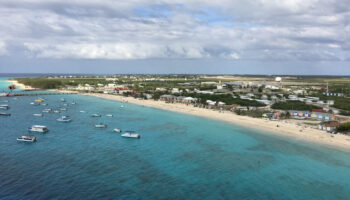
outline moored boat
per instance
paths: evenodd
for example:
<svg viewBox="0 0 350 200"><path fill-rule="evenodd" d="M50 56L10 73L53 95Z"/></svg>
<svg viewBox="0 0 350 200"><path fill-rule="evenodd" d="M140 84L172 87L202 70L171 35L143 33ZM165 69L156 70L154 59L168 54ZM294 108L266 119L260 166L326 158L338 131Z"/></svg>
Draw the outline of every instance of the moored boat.
<svg viewBox="0 0 350 200"><path fill-rule="evenodd" d="M48 113L52 112L52 109L50 108L46 108L48 109L44 109L42 112Z"/></svg>
<svg viewBox="0 0 350 200"><path fill-rule="evenodd" d="M40 113L36 113L34 114L33 115L33 116L40 117L42 117L44 115Z"/></svg>
<svg viewBox="0 0 350 200"><path fill-rule="evenodd" d="M9 113L0 113L0 116L11 116L11 114Z"/></svg>
<svg viewBox="0 0 350 200"><path fill-rule="evenodd" d="M101 124L97 124L96 123L95 128L107 128L107 125L105 124L99 123Z"/></svg>
<svg viewBox="0 0 350 200"><path fill-rule="evenodd" d="M10 96L10 93L8 93L2 92L4 93L0 93L0 97L6 97Z"/></svg>
<svg viewBox="0 0 350 200"><path fill-rule="evenodd" d="M107 117L113 117L113 115L111 114L106 114Z"/></svg>
<svg viewBox="0 0 350 200"><path fill-rule="evenodd" d="M0 105L0 109L5 109L5 110L9 109L9 106L6 104L2 104L4 105Z"/></svg>
<svg viewBox="0 0 350 200"><path fill-rule="evenodd" d="M36 141L36 137L32 136L21 136L17 138L17 141L24 142L35 142Z"/></svg>
<svg viewBox="0 0 350 200"><path fill-rule="evenodd" d="M90 116L95 117L101 117L101 115L99 114L93 114Z"/></svg>
<svg viewBox="0 0 350 200"><path fill-rule="evenodd" d="M119 133L123 131L120 129L116 128L114 129L113 130L113 131Z"/></svg>
<svg viewBox="0 0 350 200"><path fill-rule="evenodd" d="M73 120L68 116L61 116L61 117L57 119L57 121L62 122L69 122Z"/></svg>
<svg viewBox="0 0 350 200"><path fill-rule="evenodd" d="M140 134L135 133L135 131L126 131L125 133L121 135L122 137L131 138L135 138L139 139L140 138Z"/></svg>
<svg viewBox="0 0 350 200"><path fill-rule="evenodd" d="M28 129L29 131L36 132L44 133L48 131L47 127L42 125L34 125Z"/></svg>
<svg viewBox="0 0 350 200"><path fill-rule="evenodd" d="M66 100L63 98L60 99L61 102L65 102Z"/></svg>

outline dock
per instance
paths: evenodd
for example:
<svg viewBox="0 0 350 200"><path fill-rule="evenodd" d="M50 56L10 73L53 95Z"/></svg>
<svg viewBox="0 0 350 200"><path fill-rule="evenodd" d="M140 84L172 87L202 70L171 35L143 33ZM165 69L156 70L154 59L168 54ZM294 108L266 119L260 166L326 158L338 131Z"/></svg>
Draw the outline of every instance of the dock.
<svg viewBox="0 0 350 200"><path fill-rule="evenodd" d="M49 95L66 95L79 94L75 92L39 92L31 93L27 92L29 93L12 93L9 95L10 97L15 96L34 96Z"/></svg>

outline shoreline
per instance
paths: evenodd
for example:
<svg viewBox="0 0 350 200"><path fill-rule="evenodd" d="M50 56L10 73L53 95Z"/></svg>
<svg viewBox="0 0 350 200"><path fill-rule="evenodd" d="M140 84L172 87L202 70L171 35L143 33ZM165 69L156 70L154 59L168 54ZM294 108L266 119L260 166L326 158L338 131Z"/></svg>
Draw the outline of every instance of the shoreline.
<svg viewBox="0 0 350 200"><path fill-rule="evenodd" d="M228 111L219 113L219 111L195 107L193 105L189 105L178 103L167 103L162 101L146 100L135 99L132 97L126 97L108 94L88 93L80 93L83 95L91 96L106 99L122 102L126 101L129 103L175 112L192 115L209 119L227 122L238 125L262 131L276 135L294 139L295 141L300 140L323 145L339 148L342 150L350 151L350 137L342 134L338 134L334 135L314 128L299 125L294 122L286 120L284 121L272 121L244 116L237 115Z"/></svg>
<svg viewBox="0 0 350 200"><path fill-rule="evenodd" d="M35 89L30 86L28 86L18 82L17 80L6 80L6 81L11 83L11 84L16 86L16 89L30 90Z"/></svg>

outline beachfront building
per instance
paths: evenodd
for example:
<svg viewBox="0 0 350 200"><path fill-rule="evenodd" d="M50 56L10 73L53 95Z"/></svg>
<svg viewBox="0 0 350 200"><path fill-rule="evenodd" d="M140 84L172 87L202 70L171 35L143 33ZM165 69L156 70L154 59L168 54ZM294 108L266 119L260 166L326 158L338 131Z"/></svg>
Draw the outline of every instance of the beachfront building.
<svg viewBox="0 0 350 200"><path fill-rule="evenodd" d="M160 100L167 101L171 101L172 102L176 100L176 96L172 95L162 95L161 97L160 95Z"/></svg>
<svg viewBox="0 0 350 200"><path fill-rule="evenodd" d="M273 116L273 113L263 113L262 116L263 119L269 119L273 118L274 114Z"/></svg>
<svg viewBox="0 0 350 200"><path fill-rule="evenodd" d="M321 109L313 109L312 111L311 118L324 121L334 120L335 118L336 117L332 114L326 112L325 110Z"/></svg>
<svg viewBox="0 0 350 200"><path fill-rule="evenodd" d="M320 130L324 130L328 132L331 132L336 131L336 128L341 125L338 121L332 120L328 121L324 121L319 124L318 127Z"/></svg>
<svg viewBox="0 0 350 200"><path fill-rule="evenodd" d="M172 88L171 93L174 94L178 94L182 92L182 91L177 88Z"/></svg>
<svg viewBox="0 0 350 200"><path fill-rule="evenodd" d="M207 100L206 103L210 106L215 106L216 104L216 102L211 100Z"/></svg>
<svg viewBox="0 0 350 200"><path fill-rule="evenodd" d="M335 118L334 114L328 113L324 110L320 109L313 109L312 112L308 111L304 111L292 110L289 111L292 117L295 118L300 119L307 118L319 120L325 121L334 120Z"/></svg>
<svg viewBox="0 0 350 200"><path fill-rule="evenodd" d="M199 99L191 97L190 97L186 97L182 99L182 102L187 103L193 103L197 101Z"/></svg>

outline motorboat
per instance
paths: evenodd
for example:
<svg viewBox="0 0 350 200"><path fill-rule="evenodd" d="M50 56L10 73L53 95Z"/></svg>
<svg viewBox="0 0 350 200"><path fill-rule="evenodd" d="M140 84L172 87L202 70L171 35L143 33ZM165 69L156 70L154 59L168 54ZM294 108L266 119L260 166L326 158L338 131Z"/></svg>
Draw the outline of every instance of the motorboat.
<svg viewBox="0 0 350 200"><path fill-rule="evenodd" d="M50 108L46 108L48 109L44 109L42 112L48 113L52 112L52 109Z"/></svg>
<svg viewBox="0 0 350 200"><path fill-rule="evenodd" d="M44 103L40 105L46 106L49 104L46 103Z"/></svg>
<svg viewBox="0 0 350 200"><path fill-rule="evenodd" d="M80 113L86 113L86 111L82 110L81 109Z"/></svg>
<svg viewBox="0 0 350 200"><path fill-rule="evenodd" d="M10 95L10 93L8 93L2 92L1 94L0 92L0 97L9 97Z"/></svg>
<svg viewBox="0 0 350 200"><path fill-rule="evenodd" d="M61 111L67 111L67 109L65 108L60 108Z"/></svg>
<svg viewBox="0 0 350 200"><path fill-rule="evenodd" d="M121 135L122 137L131 138L135 138L139 139L140 138L140 134L138 134L133 131L126 131L125 133Z"/></svg>
<svg viewBox="0 0 350 200"><path fill-rule="evenodd" d="M63 98L60 99L61 102L65 102L66 100Z"/></svg>
<svg viewBox="0 0 350 200"><path fill-rule="evenodd" d="M75 102L70 103L73 105L74 105L77 103Z"/></svg>
<svg viewBox="0 0 350 200"><path fill-rule="evenodd" d="M11 114L9 113L0 113L0 116L11 116Z"/></svg>
<svg viewBox="0 0 350 200"><path fill-rule="evenodd" d="M115 132L120 133L123 131L120 129L116 128L112 130Z"/></svg>
<svg viewBox="0 0 350 200"><path fill-rule="evenodd" d="M39 99L41 98L35 100L33 101L39 103L43 102L43 99Z"/></svg>
<svg viewBox="0 0 350 200"><path fill-rule="evenodd" d="M124 105L121 105L120 108L124 108Z"/></svg>
<svg viewBox="0 0 350 200"><path fill-rule="evenodd" d="M3 101L0 101L2 103L8 103L10 101L6 100L1 100Z"/></svg>
<svg viewBox="0 0 350 200"><path fill-rule="evenodd" d="M93 114L90 116L95 117L101 117L101 115L99 114Z"/></svg>
<svg viewBox="0 0 350 200"><path fill-rule="evenodd" d="M9 109L9 106L6 104L2 104L4 105L0 105L0 109L5 109L5 110Z"/></svg>
<svg viewBox="0 0 350 200"><path fill-rule="evenodd" d="M70 122L73 120L68 116L61 116L61 117L57 119L57 121L62 122Z"/></svg>
<svg viewBox="0 0 350 200"><path fill-rule="evenodd" d="M38 117L42 117L44 115L40 113L36 113L34 114L33 115L33 116Z"/></svg>
<svg viewBox="0 0 350 200"><path fill-rule="evenodd" d="M21 136L17 138L17 141L24 142L35 142L36 141L36 137L32 136Z"/></svg>
<svg viewBox="0 0 350 200"><path fill-rule="evenodd" d="M42 125L34 125L28 129L29 131L36 132L44 133L48 131L47 127Z"/></svg>
<svg viewBox="0 0 350 200"><path fill-rule="evenodd" d="M63 104L63 106L68 107L68 104Z"/></svg>
<svg viewBox="0 0 350 200"><path fill-rule="evenodd" d="M113 115L111 114L106 114L107 117L113 117Z"/></svg>
<svg viewBox="0 0 350 200"><path fill-rule="evenodd" d="M56 113L60 113L60 110L55 110L52 112Z"/></svg>
<svg viewBox="0 0 350 200"><path fill-rule="evenodd" d="M107 125L105 124L99 123L101 124L97 124L96 123L95 128L107 128Z"/></svg>

